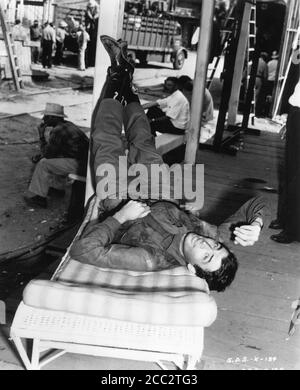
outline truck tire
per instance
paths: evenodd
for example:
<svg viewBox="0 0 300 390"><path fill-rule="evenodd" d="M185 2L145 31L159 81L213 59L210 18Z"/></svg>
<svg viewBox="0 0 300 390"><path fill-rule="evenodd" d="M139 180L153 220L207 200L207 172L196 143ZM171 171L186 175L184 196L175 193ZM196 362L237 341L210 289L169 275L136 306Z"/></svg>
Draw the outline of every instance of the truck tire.
<svg viewBox="0 0 300 390"><path fill-rule="evenodd" d="M173 64L173 66L175 70L179 70L182 69L183 66L185 61L185 55L183 51L179 51L178 53L177 51Z"/></svg>

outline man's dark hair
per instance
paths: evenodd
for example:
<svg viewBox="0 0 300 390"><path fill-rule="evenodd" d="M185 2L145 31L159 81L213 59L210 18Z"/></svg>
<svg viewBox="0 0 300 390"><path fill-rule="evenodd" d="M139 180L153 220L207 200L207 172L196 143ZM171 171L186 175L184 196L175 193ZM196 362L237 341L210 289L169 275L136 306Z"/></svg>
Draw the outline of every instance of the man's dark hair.
<svg viewBox="0 0 300 390"><path fill-rule="evenodd" d="M213 272L203 271L198 265L194 265L196 272L196 276L206 280L211 291L223 292L231 284L235 277L238 267L238 262L236 257L226 246L222 244L223 247L227 249L228 253L229 253L227 257L222 260L221 266L219 270Z"/></svg>
<svg viewBox="0 0 300 390"><path fill-rule="evenodd" d="M193 81L189 76L185 75L178 77L178 88L182 91L187 90L185 91L192 92L193 90Z"/></svg>
<svg viewBox="0 0 300 390"><path fill-rule="evenodd" d="M191 76L190 78L188 75L183 75L178 78L178 82L179 86L183 88L186 83L191 82L192 82Z"/></svg>
<svg viewBox="0 0 300 390"><path fill-rule="evenodd" d="M165 82L169 81L173 82L177 87L178 85L178 79L175 77L168 77L165 81Z"/></svg>

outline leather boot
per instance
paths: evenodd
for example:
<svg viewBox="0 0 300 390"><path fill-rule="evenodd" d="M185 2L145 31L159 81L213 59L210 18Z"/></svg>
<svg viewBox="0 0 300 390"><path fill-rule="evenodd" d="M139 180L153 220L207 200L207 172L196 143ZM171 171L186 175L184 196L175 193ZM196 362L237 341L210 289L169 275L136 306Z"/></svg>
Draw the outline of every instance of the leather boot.
<svg viewBox="0 0 300 390"><path fill-rule="evenodd" d="M111 63L111 71L119 73L123 71L133 76L134 71L134 67L132 63L127 56L127 41L118 40L118 41L113 38L103 34L100 38L103 45L105 49L110 57Z"/></svg>

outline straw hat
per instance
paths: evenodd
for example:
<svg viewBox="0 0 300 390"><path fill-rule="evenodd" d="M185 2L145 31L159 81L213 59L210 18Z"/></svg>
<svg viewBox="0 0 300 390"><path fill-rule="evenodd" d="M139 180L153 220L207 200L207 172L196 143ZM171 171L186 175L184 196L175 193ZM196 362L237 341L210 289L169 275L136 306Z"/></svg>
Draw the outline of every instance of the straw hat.
<svg viewBox="0 0 300 390"><path fill-rule="evenodd" d="M272 59L278 59L279 57L278 52L277 51L273 51L272 54Z"/></svg>
<svg viewBox="0 0 300 390"><path fill-rule="evenodd" d="M58 104L52 103L46 103L46 107L44 112L44 116L52 116L61 117L63 118L67 116L64 113L64 107Z"/></svg>

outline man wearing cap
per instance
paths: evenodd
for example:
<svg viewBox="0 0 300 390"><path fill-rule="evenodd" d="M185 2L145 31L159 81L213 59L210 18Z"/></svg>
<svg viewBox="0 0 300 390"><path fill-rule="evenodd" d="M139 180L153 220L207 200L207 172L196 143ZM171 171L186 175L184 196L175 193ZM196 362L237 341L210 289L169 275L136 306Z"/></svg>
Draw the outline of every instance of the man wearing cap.
<svg viewBox="0 0 300 390"><path fill-rule="evenodd" d="M65 120L65 116L63 107L57 104L51 103L47 103L43 121L38 129L40 138L41 150L41 155L33 157L33 162L38 162L29 187L30 195L23 198L30 207L38 207L47 208L47 196L50 188L54 188L60 194L64 194L64 187L66 183L66 179L71 173L85 176L86 172L89 144L89 139L78 127L71 122ZM47 132L49 126L51 130Z"/></svg>
<svg viewBox="0 0 300 390"><path fill-rule="evenodd" d="M40 54L40 49L42 33L38 20L35 20L33 24L30 28L30 38L32 42L35 42L36 46L32 46L31 48L32 60L33 63L37 64L39 60Z"/></svg>
<svg viewBox="0 0 300 390"><path fill-rule="evenodd" d="M64 42L65 40L66 34L67 34L65 29L66 25L67 24L63 21L60 21L59 25L56 32L56 47L55 58L54 60L56 65L60 65L62 63L63 59Z"/></svg>

